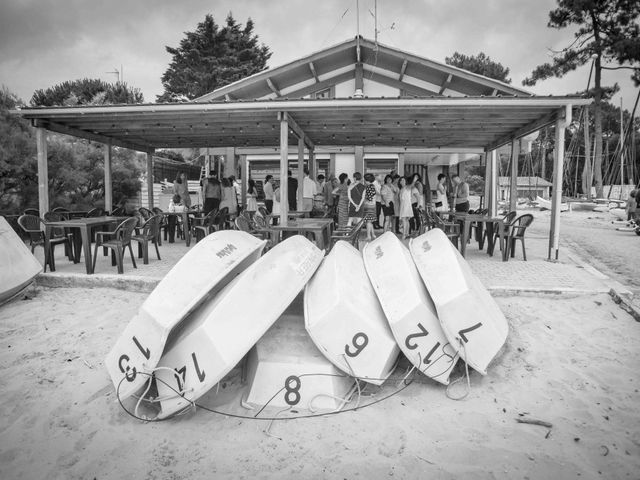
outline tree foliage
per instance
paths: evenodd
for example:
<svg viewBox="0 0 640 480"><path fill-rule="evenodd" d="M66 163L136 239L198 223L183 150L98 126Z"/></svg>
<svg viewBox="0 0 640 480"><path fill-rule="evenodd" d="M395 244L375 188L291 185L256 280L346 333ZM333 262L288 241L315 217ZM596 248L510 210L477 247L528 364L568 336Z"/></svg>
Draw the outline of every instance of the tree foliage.
<svg viewBox="0 0 640 480"><path fill-rule="evenodd" d="M199 23L194 32L187 32L177 48L166 46L167 52L172 55L172 61L162 77L164 93L157 98L158 102L170 102L193 99L265 69L267 60L272 56L268 47L258 43L258 36L253 33L254 22L249 18L244 27L235 20L230 12L224 25L221 29L215 22L211 14L207 14L203 22Z"/></svg>
<svg viewBox="0 0 640 480"><path fill-rule="evenodd" d="M104 205L104 146L72 137L49 133L47 153L50 204L52 208L58 206L76 209L86 209ZM18 213L29 207L38 207L38 179L35 134L35 130L27 121L16 115L11 115L9 111L23 105L22 101L4 87L0 91L0 210L10 213ZM113 198L116 203L124 197L135 197L140 189L140 177L143 171L144 160L137 154L129 150L114 147L112 157L112 182Z"/></svg>
<svg viewBox="0 0 640 480"><path fill-rule="evenodd" d="M446 57L445 62L449 65L464 69L468 71L501 81L505 83L511 83L511 79L507 78L510 70L498 62L493 61L489 56L482 52L477 55L466 55L456 52L450 57Z"/></svg>
<svg viewBox="0 0 640 480"><path fill-rule="evenodd" d="M555 76L560 77L593 59L594 79L594 88L586 93L594 98L595 105L594 112L595 148L594 177L597 196L603 196L602 161L602 101L607 99L617 90L617 85L606 87L602 85L602 70L629 68L632 72L632 78L636 84L640 86L640 28L638 21L640 14L640 0L558 0L558 7L549 13L548 27L561 29L577 25L573 42L561 51L553 52L553 61L536 67L530 76L523 81L523 85L534 85L539 81Z"/></svg>
<svg viewBox="0 0 640 480"><path fill-rule="evenodd" d="M46 89L40 89L35 91L30 102L32 106L62 106L85 105L116 104L144 103L144 99L140 89L128 86L125 82L110 83L97 79L86 79L66 81Z"/></svg>

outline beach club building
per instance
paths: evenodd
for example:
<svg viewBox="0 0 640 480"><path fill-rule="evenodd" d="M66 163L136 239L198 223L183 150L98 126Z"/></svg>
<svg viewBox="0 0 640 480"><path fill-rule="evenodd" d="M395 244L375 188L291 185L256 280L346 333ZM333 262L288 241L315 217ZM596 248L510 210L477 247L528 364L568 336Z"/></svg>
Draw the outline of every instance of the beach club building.
<svg viewBox="0 0 640 480"><path fill-rule="evenodd" d="M301 164L308 166L312 174L370 173L420 173L429 187L434 189L436 176L466 161L483 161L486 169L485 199L491 213L497 213L498 182L497 149L508 144L516 158L520 139L548 125L556 125L556 145L564 145L564 131L572 116L572 108L589 104L590 100L575 96L535 96L522 89L360 37L357 37L276 68L271 68L211 92L189 103L23 108L14 112L30 120L37 129L40 211L48 212L47 130L105 143L105 210L110 211L112 204L111 177L111 146L119 146L147 153L147 172L153 172L154 150L164 148L199 148L206 155L205 170L218 169L223 176L235 175L242 178L243 201L248 177L261 181L268 172L283 179L291 169L302 177ZM553 193L561 191L564 148L555 151ZM549 257L558 256L559 215L552 214ZM155 206L153 175L148 173L146 192L148 206ZM510 172L510 190L516 192L517 168ZM281 195L286 198L286 182L282 182ZM510 196L514 209L517 195ZM282 221L287 219L287 211L283 208Z"/></svg>

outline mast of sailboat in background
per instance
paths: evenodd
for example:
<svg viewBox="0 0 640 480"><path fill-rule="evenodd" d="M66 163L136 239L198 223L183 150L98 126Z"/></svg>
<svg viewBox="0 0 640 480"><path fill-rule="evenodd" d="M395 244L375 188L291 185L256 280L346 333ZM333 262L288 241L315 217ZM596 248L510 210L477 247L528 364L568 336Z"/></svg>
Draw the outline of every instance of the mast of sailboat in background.
<svg viewBox="0 0 640 480"><path fill-rule="evenodd" d="M620 195L621 200L623 196L624 182L624 150L625 146L624 142L625 138L624 133L624 128L623 105L623 99L621 95L620 100L620 171L621 184Z"/></svg>

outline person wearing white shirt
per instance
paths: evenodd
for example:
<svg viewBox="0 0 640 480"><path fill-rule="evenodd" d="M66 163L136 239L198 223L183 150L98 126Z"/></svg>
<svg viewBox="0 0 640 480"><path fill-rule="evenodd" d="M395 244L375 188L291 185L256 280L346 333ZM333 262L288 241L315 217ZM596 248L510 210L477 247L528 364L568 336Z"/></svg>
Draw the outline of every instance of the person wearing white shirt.
<svg viewBox="0 0 640 480"><path fill-rule="evenodd" d="M380 215L382 208L382 203L381 190L382 186L381 181L381 176L376 174L373 184L376 192L375 196L376 210L376 214L375 221L372 226L376 229L380 229L382 228L379 223Z"/></svg>
<svg viewBox="0 0 640 480"><path fill-rule="evenodd" d="M309 172L308 168L304 168L303 191L303 202L301 211L306 212L311 212L313 207L313 201L317 186L315 182L309 177Z"/></svg>
<svg viewBox="0 0 640 480"><path fill-rule="evenodd" d="M265 199L265 206L269 214L273 213L274 200L273 177L272 175L267 175L265 178L265 182L263 188Z"/></svg>

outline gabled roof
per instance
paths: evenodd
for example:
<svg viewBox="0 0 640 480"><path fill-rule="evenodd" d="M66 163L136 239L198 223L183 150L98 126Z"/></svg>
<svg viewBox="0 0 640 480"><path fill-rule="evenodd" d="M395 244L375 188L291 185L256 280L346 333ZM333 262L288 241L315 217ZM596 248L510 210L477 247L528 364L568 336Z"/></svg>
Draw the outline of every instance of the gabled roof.
<svg viewBox="0 0 640 480"><path fill-rule="evenodd" d="M215 90L194 100L200 102L219 100L249 100L269 98L300 98L329 87L356 78L358 57L362 66L361 74L368 80L401 89L409 96L425 97L432 96L533 96L530 92L493 79L469 72L465 70L428 59L360 37L352 39L304 57L279 67L271 68Z"/></svg>

